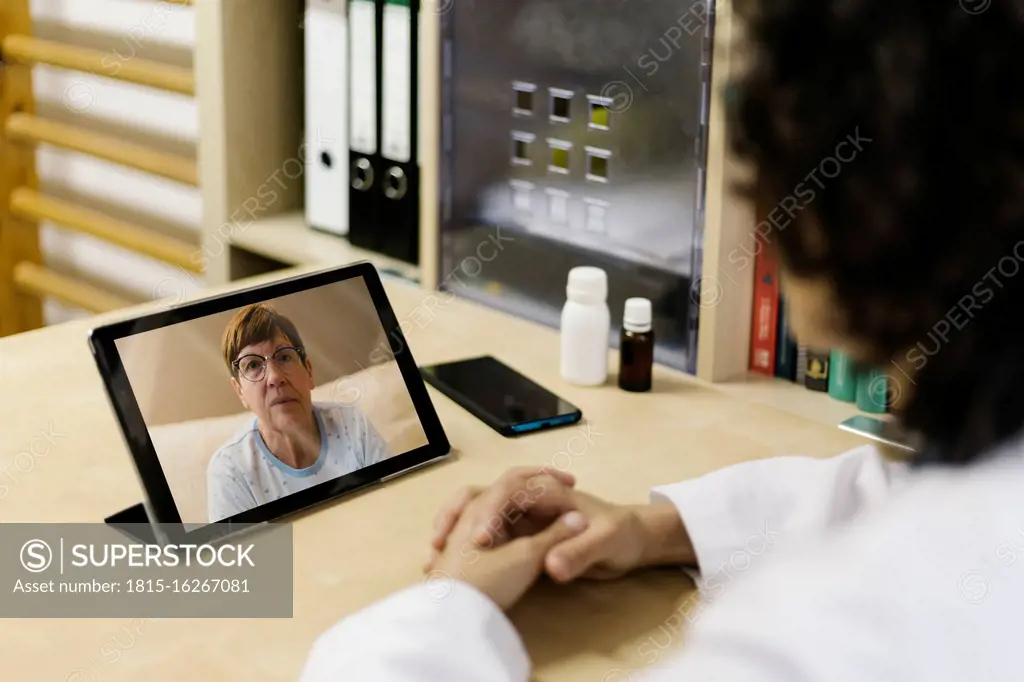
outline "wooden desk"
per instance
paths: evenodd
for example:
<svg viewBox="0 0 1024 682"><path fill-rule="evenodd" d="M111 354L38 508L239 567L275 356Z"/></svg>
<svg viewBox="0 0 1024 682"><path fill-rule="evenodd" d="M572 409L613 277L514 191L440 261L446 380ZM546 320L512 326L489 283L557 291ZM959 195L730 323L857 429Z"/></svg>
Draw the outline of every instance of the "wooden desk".
<svg viewBox="0 0 1024 682"><path fill-rule="evenodd" d="M294 680L315 637L336 620L404 586L419 582L434 511L462 484L489 482L509 466L550 464L573 471L580 487L619 502L645 502L650 486L695 476L733 462L790 453L832 455L863 443L861 439L824 424L743 400L673 371L658 367L652 394L627 394L610 383L594 390L567 385L559 378L557 332L459 300L440 304L422 327L411 322L413 310L432 294L397 280L386 285L399 319L410 320L407 336L420 364L490 352L583 408L584 425L505 440L436 391L431 394L457 455L450 460L294 520L294 618L290 620L0 620L0 679L82 682L213 680ZM141 499L142 494L86 344L86 331L98 321L124 316L123 312L94 320L70 323L0 340L0 413L4 414L0 446L0 522L94 522ZM537 665L536 681L600 681L614 669L637 668L643 659L637 647L654 635L662 647L673 630L663 623L691 594L692 584L677 571L651 572L612 583L592 583L560 588L542 585L512 612ZM52 446L42 455L21 455L39 434L51 433ZM581 433L589 428L591 439L575 438L568 455L569 439Z"/></svg>

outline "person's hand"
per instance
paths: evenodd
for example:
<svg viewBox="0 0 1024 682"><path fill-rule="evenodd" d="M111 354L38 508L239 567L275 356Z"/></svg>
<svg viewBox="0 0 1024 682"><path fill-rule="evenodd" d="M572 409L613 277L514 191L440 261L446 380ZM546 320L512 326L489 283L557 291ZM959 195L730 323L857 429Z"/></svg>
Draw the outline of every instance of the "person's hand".
<svg viewBox="0 0 1024 682"><path fill-rule="evenodd" d="M425 570L430 570L439 551L445 548L452 524L468 521L473 529L472 538L483 546L494 546L537 531L569 511L580 511L587 519L588 527L579 535L552 548L545 560L546 571L555 580L565 582L580 577L608 579L616 577L640 567L661 564L695 564L694 552L682 521L672 504L626 506L613 504L573 489L575 481L564 474L533 469L513 469L488 488L473 488L462 491L437 516L433 545L435 553L427 563Z"/></svg>
<svg viewBox="0 0 1024 682"><path fill-rule="evenodd" d="M469 517L474 528L473 534L479 544L489 546L500 544L509 539L533 534L549 525L558 516L574 509L562 493L564 488L574 486L575 480L571 474L546 468L521 467L508 470L490 487L472 486L461 489L439 512L434 519L434 533L431 544L434 550L426 565L427 571L437 552L444 550L449 535L460 520ZM479 497L482 503L469 508Z"/></svg>
<svg viewBox="0 0 1024 682"><path fill-rule="evenodd" d="M571 511L548 523L546 527L532 534L507 540L501 543L480 543L473 537L475 528L471 519L476 517L476 507L483 503L476 498L467 505L448 537L444 551L432 558L428 580L458 581L471 585L495 602L501 609L507 609L519 599L544 571L545 558L553 547L572 539L587 527L586 519L579 512Z"/></svg>

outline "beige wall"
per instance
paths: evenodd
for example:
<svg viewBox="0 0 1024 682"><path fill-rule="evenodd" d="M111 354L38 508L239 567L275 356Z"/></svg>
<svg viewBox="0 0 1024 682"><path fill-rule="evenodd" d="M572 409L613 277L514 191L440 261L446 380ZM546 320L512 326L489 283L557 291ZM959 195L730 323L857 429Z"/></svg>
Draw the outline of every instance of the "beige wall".
<svg viewBox="0 0 1024 682"><path fill-rule="evenodd" d="M230 374L220 353L222 331L236 311L227 312L122 339L116 343L144 419L149 427L203 418L234 414L244 410L230 384ZM370 366L371 362L385 359L387 346L384 331L363 280L355 279L272 300L272 304L295 323L312 363L315 385L322 385Z"/></svg>

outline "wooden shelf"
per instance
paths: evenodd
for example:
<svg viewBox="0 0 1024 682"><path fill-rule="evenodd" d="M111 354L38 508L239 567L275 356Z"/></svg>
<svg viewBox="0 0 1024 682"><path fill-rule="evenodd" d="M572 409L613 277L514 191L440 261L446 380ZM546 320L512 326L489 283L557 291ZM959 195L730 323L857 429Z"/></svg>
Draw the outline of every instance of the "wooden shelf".
<svg viewBox="0 0 1024 682"><path fill-rule="evenodd" d="M341 238L309 229L303 222L304 184L299 170L305 155L303 4L278 0L206 0L195 3L196 37L194 75L201 134L198 157L203 205L204 282L210 287L225 284L236 278L260 273L276 261L294 265L338 264L367 259L383 270L393 270L432 289L437 284L437 175L439 143L440 13L424 9L421 13L421 115L420 147L422 219L420 227L421 268L354 247ZM255 212L260 218L242 228L236 227ZM224 249L225 233L232 248Z"/></svg>
<svg viewBox="0 0 1024 682"><path fill-rule="evenodd" d="M388 272L413 281L419 281L420 272L417 266L353 246L345 238L312 229L306 225L302 212L290 212L257 220L232 234L230 240L231 246L291 265L337 265L364 260L371 261L381 272Z"/></svg>
<svg viewBox="0 0 1024 682"><path fill-rule="evenodd" d="M748 401L764 405L830 425L836 426L849 417L861 415L888 420L888 415L870 414L859 410L855 404L843 402L830 397L827 393L812 391L800 385L780 379L775 379L754 373L750 373L741 379L733 382L718 382L711 384L714 388L731 394Z"/></svg>
<svg viewBox="0 0 1024 682"><path fill-rule="evenodd" d="M202 138L197 159L204 207L203 225L204 279L208 286L226 285L232 278L268 273L280 264L315 267L367 259L383 271L392 270L430 290L439 283L439 192L442 49L439 11L421 11L419 145L417 153L421 168L420 268L351 246L345 239L308 229L303 220L303 184L293 171L304 150L303 3L274 0L206 0L195 3L196 28L195 79ZM783 381L744 375L748 366L754 272L735 265L733 255L738 249L752 250L756 217L749 203L733 195L734 182L750 171L731 155L722 90L742 64L741 31L727 11L716 17L713 80L710 102L702 281L694 290L702 296L696 378L747 400L834 426L859 412L856 407ZM261 217L243 229L235 226L255 209ZM226 232L232 248L223 248Z"/></svg>

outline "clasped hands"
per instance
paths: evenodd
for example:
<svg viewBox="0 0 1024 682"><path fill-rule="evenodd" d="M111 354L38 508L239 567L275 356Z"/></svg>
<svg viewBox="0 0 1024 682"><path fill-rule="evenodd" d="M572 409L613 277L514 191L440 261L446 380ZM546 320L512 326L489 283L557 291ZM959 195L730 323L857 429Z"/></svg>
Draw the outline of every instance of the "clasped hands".
<svg viewBox="0 0 1024 682"><path fill-rule="evenodd" d="M575 489L575 478L569 473L543 468L518 468L509 470L491 486L463 488L437 515L431 553L423 568L427 574L440 574L473 586L505 610L514 604L544 572L559 584L579 578L610 579L644 566L675 563L682 565L694 563L693 549L681 519L672 504L616 505Z"/></svg>

